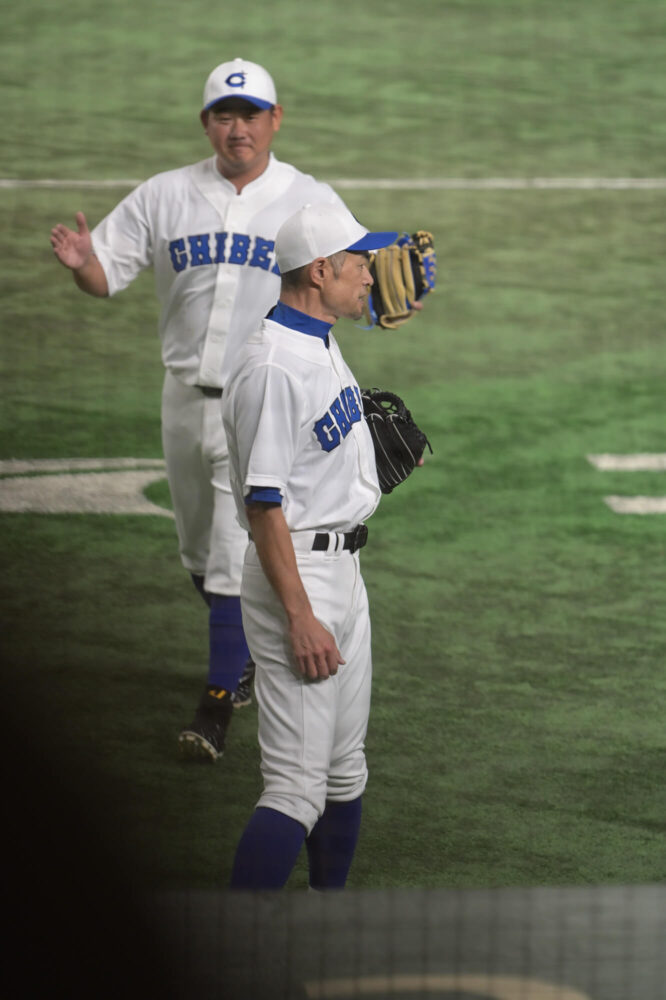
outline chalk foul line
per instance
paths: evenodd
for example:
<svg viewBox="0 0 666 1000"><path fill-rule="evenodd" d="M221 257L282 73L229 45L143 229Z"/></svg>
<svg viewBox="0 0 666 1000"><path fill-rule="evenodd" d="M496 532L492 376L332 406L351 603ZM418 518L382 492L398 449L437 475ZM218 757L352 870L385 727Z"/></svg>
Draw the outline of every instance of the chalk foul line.
<svg viewBox="0 0 666 1000"><path fill-rule="evenodd" d="M453 190L546 190L608 190L612 191L635 190L666 190L666 178L616 177L553 177L423 178L339 178L326 181L334 188L341 190L407 190L416 191ZM77 178L0 178L0 189L124 189L133 188L142 183L142 179L130 178L101 179Z"/></svg>

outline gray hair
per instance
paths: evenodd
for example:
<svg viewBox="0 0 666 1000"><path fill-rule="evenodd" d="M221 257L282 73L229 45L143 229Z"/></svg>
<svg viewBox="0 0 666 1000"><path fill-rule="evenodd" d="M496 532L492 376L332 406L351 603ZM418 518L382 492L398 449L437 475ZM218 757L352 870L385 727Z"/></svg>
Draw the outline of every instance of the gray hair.
<svg viewBox="0 0 666 1000"><path fill-rule="evenodd" d="M306 264L301 267L286 272L281 275L282 288L285 290L292 290L297 288L305 283L307 273L310 265ZM325 258L330 261L334 275L337 279L341 271L346 253L346 250L341 250Z"/></svg>

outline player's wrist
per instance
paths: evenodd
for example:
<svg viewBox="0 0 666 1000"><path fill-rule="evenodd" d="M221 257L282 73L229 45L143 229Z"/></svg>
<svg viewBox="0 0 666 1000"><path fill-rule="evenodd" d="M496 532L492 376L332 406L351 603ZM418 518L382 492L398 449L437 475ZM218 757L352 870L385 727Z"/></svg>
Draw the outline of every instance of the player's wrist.
<svg viewBox="0 0 666 1000"><path fill-rule="evenodd" d="M304 631L310 628L315 618L312 608L305 594L303 598L299 598L294 604L284 604L284 608L289 628L292 633Z"/></svg>
<svg viewBox="0 0 666 1000"><path fill-rule="evenodd" d="M82 263L75 267L72 267L72 270L76 273L82 273L89 269L96 257L92 248Z"/></svg>

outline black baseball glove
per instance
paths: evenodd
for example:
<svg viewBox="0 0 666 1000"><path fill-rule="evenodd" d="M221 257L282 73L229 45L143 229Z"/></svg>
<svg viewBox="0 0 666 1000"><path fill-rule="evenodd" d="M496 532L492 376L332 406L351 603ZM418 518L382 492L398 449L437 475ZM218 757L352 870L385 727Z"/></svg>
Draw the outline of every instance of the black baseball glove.
<svg viewBox="0 0 666 1000"><path fill-rule="evenodd" d="M373 389L362 391L362 398L365 415L373 441L379 485L383 494L388 494L409 476L420 460L426 447L432 452L432 448L426 436L413 420L411 414L400 397L390 392Z"/></svg>
<svg viewBox="0 0 666 1000"><path fill-rule="evenodd" d="M371 254L369 266L374 282L366 301L365 316L368 325L376 325L388 329L394 329L406 322L413 314L413 304L435 289L436 273L436 255L432 233L420 230L411 235L404 233L394 243Z"/></svg>

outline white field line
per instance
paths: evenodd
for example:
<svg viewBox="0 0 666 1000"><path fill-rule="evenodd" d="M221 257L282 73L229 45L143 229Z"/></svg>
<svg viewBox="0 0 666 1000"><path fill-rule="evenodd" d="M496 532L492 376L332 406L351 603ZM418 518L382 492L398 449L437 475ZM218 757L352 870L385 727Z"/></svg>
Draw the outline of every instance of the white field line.
<svg viewBox="0 0 666 1000"><path fill-rule="evenodd" d="M165 462L161 459L115 458L15 459L0 460L0 512L157 514L172 518L174 513L149 502L144 494L145 487L165 478ZM601 471L666 471L666 453L640 453L620 455L605 454L587 455L588 461ZM605 496L603 501L617 514L666 514L666 496Z"/></svg>
<svg viewBox="0 0 666 1000"><path fill-rule="evenodd" d="M605 496L604 501L612 511L618 514L634 514L641 515L666 514L666 497L630 496Z"/></svg>
<svg viewBox="0 0 666 1000"><path fill-rule="evenodd" d="M35 189L39 188L52 189L62 188L85 189L126 188L133 188L142 182L138 179L131 179L89 180L83 179L79 180L71 179L33 179L29 180L0 178L0 189L14 190L19 189Z"/></svg>
<svg viewBox="0 0 666 1000"><path fill-rule="evenodd" d="M163 459L139 458L96 458L32 459L14 459L0 460L0 475L17 475L35 473L68 472L99 470L150 469L165 470L165 463Z"/></svg>
<svg viewBox="0 0 666 1000"><path fill-rule="evenodd" d="M545 177L499 178L399 178L395 179L353 178L332 179L327 182L334 188L350 190L356 189L429 191L436 190L666 190L666 178L607 178L591 177L551 178ZM141 183L141 179L26 179L0 178L0 189L120 189L133 188Z"/></svg>
<svg viewBox="0 0 666 1000"><path fill-rule="evenodd" d="M586 459L600 471L666 471L666 453L607 454L588 454ZM657 515L666 514L666 497L660 496L624 496L612 495L604 497L604 501L613 512L618 514Z"/></svg>
<svg viewBox="0 0 666 1000"><path fill-rule="evenodd" d="M351 189L418 190L528 190L532 189L551 190L609 190L666 189L666 178L535 178L446 178L378 179L341 179L328 181L333 187Z"/></svg>
<svg viewBox="0 0 666 1000"><path fill-rule="evenodd" d="M635 453L633 454L589 454L586 459L600 471L666 471L666 453Z"/></svg>
<svg viewBox="0 0 666 1000"><path fill-rule="evenodd" d="M56 514L127 514L156 515L173 518L173 512L153 503L146 498L144 491L149 485L164 479L164 470L119 470L115 471L102 471L7 477L0 480L0 512Z"/></svg>
<svg viewBox="0 0 666 1000"><path fill-rule="evenodd" d="M165 478L165 462L161 459L113 458L0 460L0 512L56 514L129 514L152 515L173 518L173 512L149 501L143 493L147 487Z"/></svg>

